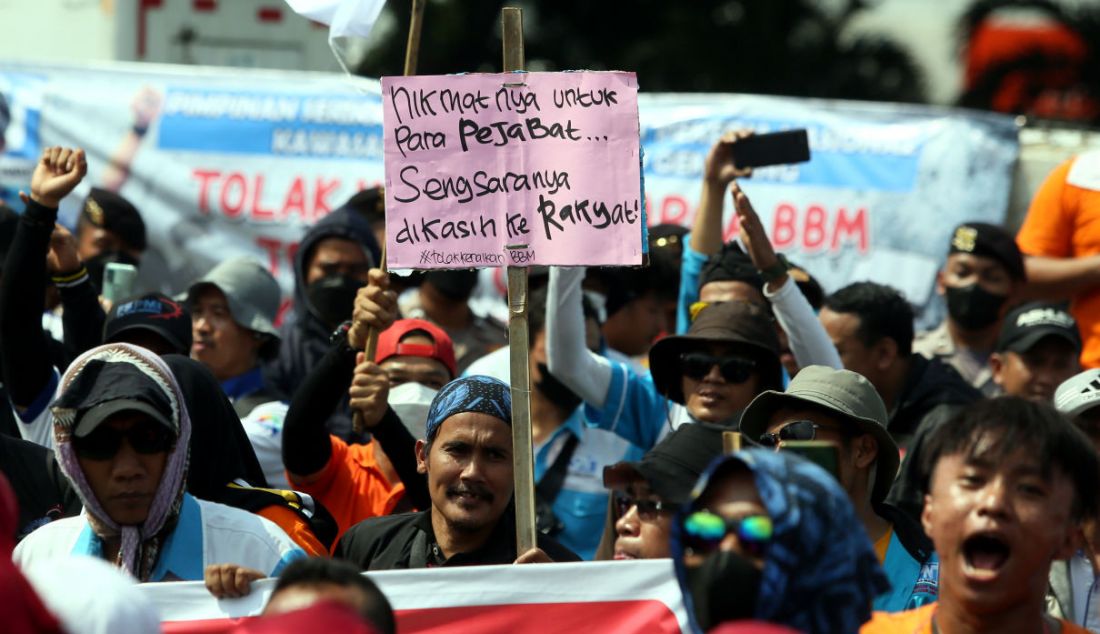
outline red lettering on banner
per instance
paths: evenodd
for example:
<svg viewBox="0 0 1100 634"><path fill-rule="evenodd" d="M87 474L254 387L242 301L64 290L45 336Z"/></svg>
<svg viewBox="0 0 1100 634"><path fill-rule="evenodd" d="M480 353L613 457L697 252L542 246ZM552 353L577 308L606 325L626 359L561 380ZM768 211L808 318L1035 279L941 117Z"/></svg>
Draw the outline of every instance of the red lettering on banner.
<svg viewBox="0 0 1100 634"><path fill-rule="evenodd" d="M235 172L230 174L222 185L219 201L221 209L226 216L231 218L235 218L239 216L244 206L247 193L247 189L244 176L239 173ZM240 192L235 202L230 200L230 194L234 186Z"/></svg>
<svg viewBox="0 0 1100 634"><path fill-rule="evenodd" d="M292 242L287 247L287 260L289 263L292 272L295 268L295 264L297 253L299 249L300 243L298 242Z"/></svg>
<svg viewBox="0 0 1100 634"><path fill-rule="evenodd" d="M786 203L782 203L776 208L773 220L773 227L771 233L771 239L773 247L777 250L787 249L794 245L797 233L796 226L796 221L797 213L793 205Z"/></svg>
<svg viewBox="0 0 1100 634"><path fill-rule="evenodd" d="M253 220L266 222L275 220L275 214L273 209L265 209L261 206L263 193L264 177L262 174L256 174L250 214Z"/></svg>
<svg viewBox="0 0 1100 634"><path fill-rule="evenodd" d="M845 209L839 207L830 249L835 252L840 249L842 237L849 239L855 236L860 253L866 253L869 249L869 232L866 208L858 209L854 219L849 219Z"/></svg>
<svg viewBox="0 0 1100 634"><path fill-rule="evenodd" d="M740 234L739 217L737 214L733 214L731 217L729 222L723 233L723 242L728 242Z"/></svg>
<svg viewBox="0 0 1100 634"><path fill-rule="evenodd" d="M278 275L279 271L279 258L282 244L280 240L260 236L256 236L256 244L267 253L268 261L268 268L272 275Z"/></svg>
<svg viewBox="0 0 1100 634"><path fill-rule="evenodd" d="M285 319L286 315L293 306L293 298L288 297L283 300L278 310L274 324L277 327L281 327Z"/></svg>
<svg viewBox="0 0 1100 634"><path fill-rule="evenodd" d="M220 177L221 172L217 170L211 170L193 169L192 176L199 179L199 184L200 188L199 195L199 212L206 215L210 212L208 195L211 179Z"/></svg>
<svg viewBox="0 0 1100 634"><path fill-rule="evenodd" d="M294 270L294 261L299 248L299 242L293 242L287 243L275 238L260 236L256 236L256 243L260 248L264 250L268 258L268 267L273 275L278 276L282 266L285 262L290 270Z"/></svg>
<svg viewBox="0 0 1100 634"><path fill-rule="evenodd" d="M675 195L664 197L661 207L661 223L683 224L689 212L689 206L687 200L681 196Z"/></svg>
<svg viewBox="0 0 1100 634"><path fill-rule="evenodd" d="M297 213L303 221L308 221L308 217L305 209L305 186L301 176L295 178L291 187L287 194L282 211L283 218L287 218L292 213Z"/></svg>
<svg viewBox="0 0 1100 634"><path fill-rule="evenodd" d="M313 219L315 220L324 215L327 215L331 209L328 204L327 198L333 191L339 187L340 182L337 178L327 182L321 178L317 178L314 198Z"/></svg>
<svg viewBox="0 0 1100 634"><path fill-rule="evenodd" d="M802 241L802 247L807 252L819 250L826 243L826 231L825 227L826 217L826 213L824 209L817 205L812 205L806 210Z"/></svg>

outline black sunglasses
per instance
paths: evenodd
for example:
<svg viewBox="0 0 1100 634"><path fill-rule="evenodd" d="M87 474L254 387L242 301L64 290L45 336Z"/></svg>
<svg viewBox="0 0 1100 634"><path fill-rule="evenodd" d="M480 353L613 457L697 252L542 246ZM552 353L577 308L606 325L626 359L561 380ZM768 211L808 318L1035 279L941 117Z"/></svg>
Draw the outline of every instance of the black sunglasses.
<svg viewBox="0 0 1100 634"><path fill-rule="evenodd" d="M660 501L638 498L634 498L622 492L616 492L614 498L617 514L620 518L626 515L632 507L637 507L637 511L639 518L643 521L650 522L655 521L661 512L674 512L678 506Z"/></svg>
<svg viewBox="0 0 1100 634"><path fill-rule="evenodd" d="M831 429L833 428L823 426L808 420L797 420L786 424L776 432L762 434L758 441L760 445L771 448L777 447L780 442L787 441L806 441L815 440L817 430L822 429Z"/></svg>
<svg viewBox="0 0 1100 634"><path fill-rule="evenodd" d="M105 425L101 425L85 437L72 436L72 443L76 454L80 457L92 460L107 460L113 458L121 447L122 439L126 439L135 452L148 455L165 452L171 449L175 441L175 436L166 426L154 421L141 421L126 430L117 430Z"/></svg>
<svg viewBox="0 0 1100 634"><path fill-rule="evenodd" d="M723 378L729 383L743 383L751 377L756 365L755 361L742 357L719 357L699 352L681 353L680 360L681 372L687 377L697 380L701 380L708 375L713 367L717 366Z"/></svg>

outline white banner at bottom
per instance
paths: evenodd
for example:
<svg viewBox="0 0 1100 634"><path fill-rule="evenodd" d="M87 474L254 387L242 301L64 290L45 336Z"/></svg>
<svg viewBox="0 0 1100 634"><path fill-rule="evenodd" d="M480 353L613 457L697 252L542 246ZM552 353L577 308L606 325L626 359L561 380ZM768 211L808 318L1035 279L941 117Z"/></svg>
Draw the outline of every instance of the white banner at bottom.
<svg viewBox="0 0 1100 634"><path fill-rule="evenodd" d="M587 631L621 634L690 632L681 592L674 575L670 559L645 561L491 566L374 572L367 574L387 596L396 613L398 627L402 634L456 632L542 633L548 631ZM208 634L227 631L242 620L260 614L274 586L274 579L254 582L252 595L241 599L215 600L200 582L157 583L141 585L160 612L166 634Z"/></svg>

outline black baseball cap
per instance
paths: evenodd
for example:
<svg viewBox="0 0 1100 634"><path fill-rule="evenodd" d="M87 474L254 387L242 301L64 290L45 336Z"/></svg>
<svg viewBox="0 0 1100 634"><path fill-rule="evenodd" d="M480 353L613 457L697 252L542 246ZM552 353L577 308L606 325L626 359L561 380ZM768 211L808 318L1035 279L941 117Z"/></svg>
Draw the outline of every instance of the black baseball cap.
<svg viewBox="0 0 1100 634"><path fill-rule="evenodd" d="M192 342L192 330L191 315L184 305L161 293L149 293L144 295L126 300L113 306L107 317L104 327L104 343L124 341L124 333L145 329L158 335L170 344L175 352L184 355L189 355Z"/></svg>
<svg viewBox="0 0 1100 634"><path fill-rule="evenodd" d="M93 187L85 201L81 213L81 218L86 222L114 233L130 248L143 252L146 247L146 228L140 213L130 201L118 194L98 187Z"/></svg>
<svg viewBox="0 0 1100 634"><path fill-rule="evenodd" d="M1026 281L1026 273L1022 254L1013 236L1002 227L988 223L976 222L968 222L959 225L954 230L950 244L949 253L970 253L974 255L992 258L1001 263L1012 277L1019 281Z"/></svg>
<svg viewBox="0 0 1100 634"><path fill-rule="evenodd" d="M1025 352L1045 337L1052 336L1063 339L1071 344L1078 353L1082 350L1082 342L1076 321L1061 305L1041 302L1032 302L1020 306L1013 310L1005 317L996 347L997 352L1010 351L1020 353Z"/></svg>
<svg viewBox="0 0 1100 634"><path fill-rule="evenodd" d="M644 455L639 462L622 462L603 468L604 487L614 490L622 490L631 482L640 479L645 480L653 492L663 501L682 505L690 500L692 491L700 476L712 461L722 453L722 433L733 429L709 423L700 422L682 425Z"/></svg>

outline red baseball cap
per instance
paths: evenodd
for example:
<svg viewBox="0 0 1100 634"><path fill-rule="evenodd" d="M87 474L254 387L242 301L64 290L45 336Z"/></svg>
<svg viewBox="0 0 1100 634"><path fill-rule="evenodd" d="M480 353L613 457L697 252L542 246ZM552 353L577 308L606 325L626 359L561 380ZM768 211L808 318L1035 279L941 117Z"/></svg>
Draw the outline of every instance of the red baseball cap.
<svg viewBox="0 0 1100 634"><path fill-rule="evenodd" d="M443 330L428 321L417 319L404 319L396 321L390 328L380 333L374 362L379 364L390 357L399 356L417 356L438 360L446 366L453 379L457 373L457 367L452 340ZM401 339L415 331L427 332L434 344L401 343Z"/></svg>

